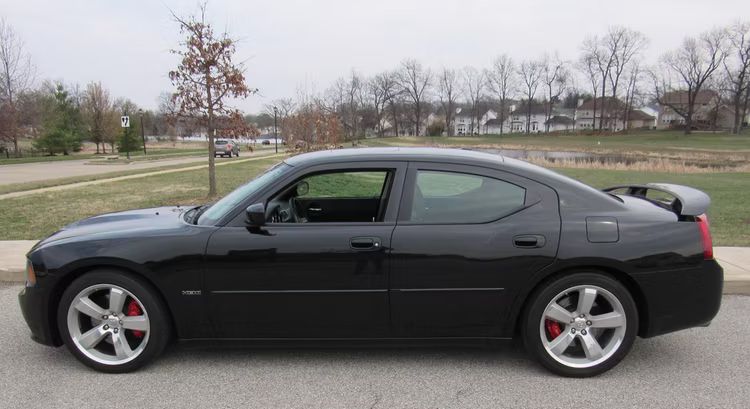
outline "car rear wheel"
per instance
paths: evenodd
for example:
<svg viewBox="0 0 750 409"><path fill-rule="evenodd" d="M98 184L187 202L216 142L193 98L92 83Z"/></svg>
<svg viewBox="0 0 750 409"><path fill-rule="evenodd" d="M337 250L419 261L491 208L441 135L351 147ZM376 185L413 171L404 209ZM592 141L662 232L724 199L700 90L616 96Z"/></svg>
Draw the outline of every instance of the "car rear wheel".
<svg viewBox="0 0 750 409"><path fill-rule="evenodd" d="M523 338L527 351L549 370L560 375L572 377L586 377L600 374L616 366L627 354L631 348L638 330L638 316L636 306L629 292L620 282L604 274L590 273L578 273L556 279L533 293L523 324Z"/></svg>
<svg viewBox="0 0 750 409"><path fill-rule="evenodd" d="M58 311L57 319L63 340L73 355L84 364L102 372L120 373L135 370L156 358L163 350L169 340L170 330L166 308L150 287L139 279L116 271L100 270L88 273L74 281L63 293Z"/></svg>

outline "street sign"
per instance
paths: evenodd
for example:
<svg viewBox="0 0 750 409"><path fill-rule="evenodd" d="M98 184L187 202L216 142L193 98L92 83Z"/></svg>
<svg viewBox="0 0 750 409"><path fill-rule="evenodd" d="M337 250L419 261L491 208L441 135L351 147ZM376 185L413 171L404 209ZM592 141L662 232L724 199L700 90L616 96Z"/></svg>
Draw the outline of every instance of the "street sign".
<svg viewBox="0 0 750 409"><path fill-rule="evenodd" d="M130 125L129 116L121 116L121 127L126 128L130 127Z"/></svg>

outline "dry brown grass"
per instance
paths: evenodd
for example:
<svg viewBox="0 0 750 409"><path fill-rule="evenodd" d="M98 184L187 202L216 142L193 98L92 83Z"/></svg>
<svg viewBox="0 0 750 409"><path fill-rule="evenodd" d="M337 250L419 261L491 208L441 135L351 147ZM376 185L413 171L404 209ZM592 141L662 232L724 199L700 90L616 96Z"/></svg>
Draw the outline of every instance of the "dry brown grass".
<svg viewBox="0 0 750 409"><path fill-rule="evenodd" d="M681 173L733 173L750 172L750 163L739 164L736 166L721 166L703 167L677 160L661 158L649 158L644 160L631 163L620 162L578 161L571 159L561 159L551 160L544 158L528 158L525 161L545 167L584 169L598 169L631 171L652 172Z"/></svg>

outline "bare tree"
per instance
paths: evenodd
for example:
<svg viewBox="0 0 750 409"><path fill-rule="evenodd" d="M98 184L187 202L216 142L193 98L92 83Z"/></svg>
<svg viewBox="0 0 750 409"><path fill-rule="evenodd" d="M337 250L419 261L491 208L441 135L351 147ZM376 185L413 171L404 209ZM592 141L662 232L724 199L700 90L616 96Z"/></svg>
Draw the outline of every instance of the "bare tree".
<svg viewBox="0 0 750 409"><path fill-rule="evenodd" d="M601 79L598 69L598 64L595 56L586 50L585 48L578 62L577 67L585 76L590 84L593 95L593 110L592 129L596 129L596 120L597 104L598 92Z"/></svg>
<svg viewBox="0 0 750 409"><path fill-rule="evenodd" d="M429 69L425 69L422 64L413 59L406 59L401 64L401 69L398 76L398 80L401 88L406 95L410 98L413 105L413 116L415 127L415 136L420 136L421 117L424 110L424 106L426 97L426 92L431 83L432 75Z"/></svg>
<svg viewBox="0 0 750 409"><path fill-rule="evenodd" d="M606 48L609 54L613 57L611 69L608 74L611 92L611 97L618 98L618 89L622 75L629 69L634 60L645 47L647 43L646 38L641 33L622 26L616 26L610 28L605 38Z"/></svg>
<svg viewBox="0 0 750 409"><path fill-rule="evenodd" d="M0 21L0 109L3 113L0 119L0 140L13 142L15 156L20 154L18 144L19 137L21 132L19 120L20 116L17 105L18 96L29 89L34 81L35 69L32 63L30 54L26 52L25 45L11 25L3 17Z"/></svg>
<svg viewBox="0 0 750 409"><path fill-rule="evenodd" d="M728 87L729 98L732 104L734 111L734 120L732 128L732 133L737 134L740 132L743 122L743 118L747 115L747 96L750 91L750 22L741 22L737 21L728 28L729 51L728 55L723 64Z"/></svg>
<svg viewBox="0 0 750 409"><path fill-rule="evenodd" d="M397 86L396 82L392 73L387 72L383 72L370 79L367 84L368 94L374 110L377 132L380 137L384 136L384 117L387 106L394 96Z"/></svg>
<svg viewBox="0 0 750 409"><path fill-rule="evenodd" d="M498 99L500 103L500 108L499 117L501 125L500 130L500 134L502 135L508 108L507 107L508 102L512 97L517 87L516 68L513 60L508 55L500 55L494 61L491 69L485 71L485 77L487 78L488 86Z"/></svg>
<svg viewBox="0 0 750 409"><path fill-rule="evenodd" d="M481 114L479 106L484 94L484 88L486 81L482 73L473 67L467 66L462 70L465 95L471 107L471 112L470 133L473 134L479 133L479 121Z"/></svg>
<svg viewBox="0 0 750 409"><path fill-rule="evenodd" d="M438 80L438 86L437 88L439 101L442 109L445 115L445 120L446 132L448 136L453 136L453 120L455 115L457 96L460 91L460 87L457 75L456 70L443 67Z"/></svg>
<svg viewBox="0 0 750 409"><path fill-rule="evenodd" d="M706 83L720 66L721 67L726 56L725 48L726 32L716 29L702 34L698 37L687 37L679 48L663 55L661 59L661 71L653 73L655 96L659 104L670 108L685 120L685 134L689 134L692 129L696 98ZM685 102L680 98L676 101L667 97L670 93L675 91L684 92L688 98Z"/></svg>
<svg viewBox="0 0 750 409"><path fill-rule="evenodd" d="M617 97L618 88L621 76L632 60L646 44L645 37L640 33L621 26L615 26L609 28L606 34L602 37L593 36L586 39L582 46L583 54L582 58L588 61L598 71L601 90L600 96L604 98L607 94L607 84L611 84L611 94L613 98ZM600 118L605 118L606 105L603 101ZM604 120L599 121L599 131L603 130Z"/></svg>
<svg viewBox="0 0 750 409"><path fill-rule="evenodd" d="M545 132L549 132L550 122L554 105L561 95L566 90L569 76L566 63L557 56L551 57L545 55L542 65L542 75L541 80L544 84L547 95L548 102L546 107L545 124Z"/></svg>
<svg viewBox="0 0 750 409"><path fill-rule="evenodd" d="M107 129L107 121L111 118L110 111L113 109L112 104L112 100L108 91L104 88L100 82L92 82L87 85L82 106L83 117L88 129L88 135L90 139L96 146L96 153L100 154L100 144L103 148L103 153L106 153L105 136Z"/></svg>
<svg viewBox="0 0 750 409"><path fill-rule="evenodd" d="M540 82L543 74L543 62L536 60L525 60L520 65L518 72L522 82L526 101L526 134L530 133L531 115L532 105Z"/></svg>
<svg viewBox="0 0 750 409"><path fill-rule="evenodd" d="M626 88L624 109L623 122L623 128L626 132L629 127L630 117L635 101L639 96L639 83L641 79L642 72L641 71L639 62L635 61L632 65L624 78L626 79Z"/></svg>
<svg viewBox="0 0 750 409"><path fill-rule="evenodd" d="M241 116L238 110L231 108L228 104L228 98L244 98L256 91L246 85L243 65L232 61L236 50L236 40L230 38L227 32L217 36L206 19L206 6L204 2L200 7L200 15L182 19L173 13L173 17L180 27L180 33L186 36L180 44L182 49L172 51L182 59L177 68L169 73L170 80L176 89L173 95L173 99L179 110L179 115L200 121L205 125L208 134L209 166L209 196L216 195L216 183L214 149L214 135L216 116Z"/></svg>

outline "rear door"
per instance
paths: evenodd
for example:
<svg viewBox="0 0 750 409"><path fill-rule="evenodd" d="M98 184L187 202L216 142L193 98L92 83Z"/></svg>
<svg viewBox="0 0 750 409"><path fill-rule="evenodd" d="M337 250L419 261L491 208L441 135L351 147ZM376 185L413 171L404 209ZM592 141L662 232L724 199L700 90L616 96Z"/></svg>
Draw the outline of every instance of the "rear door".
<svg viewBox="0 0 750 409"><path fill-rule="evenodd" d="M551 188L522 177L488 168L434 163L410 163L399 214L399 221L392 238L391 303L392 318L399 335L414 337L454 337L499 336L515 290L533 274L553 261L557 252L560 228L557 194Z"/></svg>

